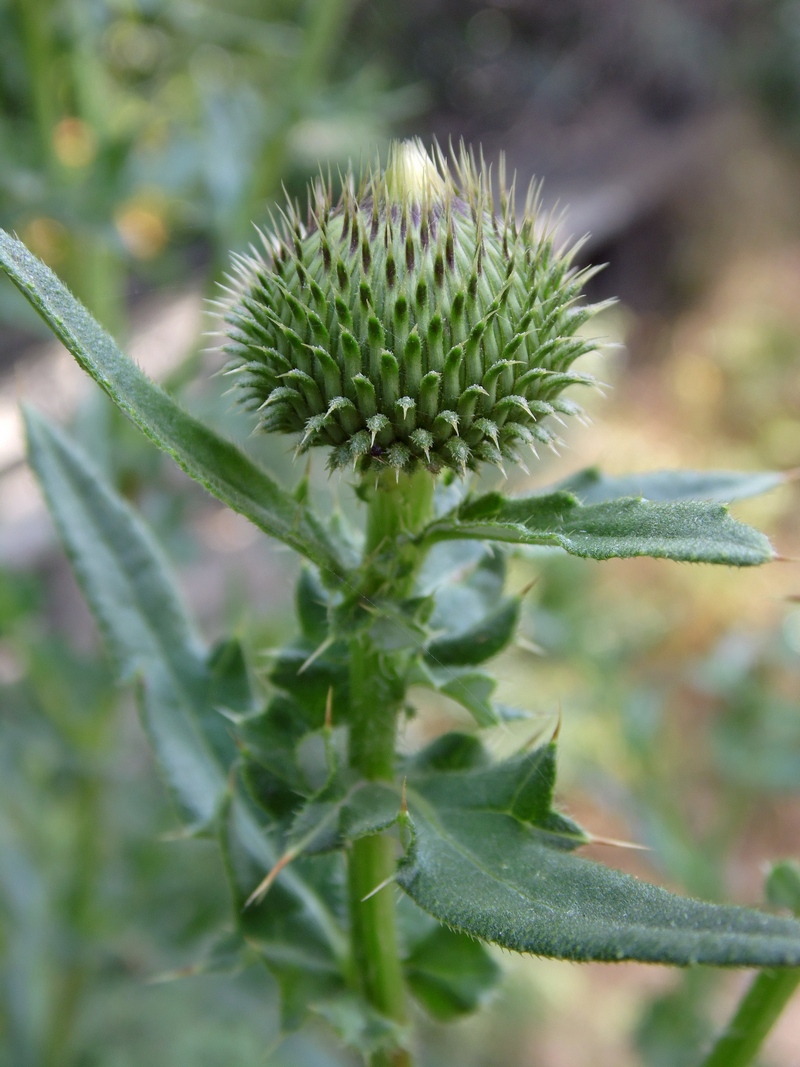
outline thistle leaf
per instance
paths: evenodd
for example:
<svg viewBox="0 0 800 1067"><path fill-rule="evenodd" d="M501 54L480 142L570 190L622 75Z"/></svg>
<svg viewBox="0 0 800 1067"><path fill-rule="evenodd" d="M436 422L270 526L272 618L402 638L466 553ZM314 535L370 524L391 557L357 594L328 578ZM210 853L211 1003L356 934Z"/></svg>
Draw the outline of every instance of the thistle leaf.
<svg viewBox="0 0 800 1067"><path fill-rule="evenodd" d="M239 795L231 795L230 766L238 756L227 721L217 709L217 705L243 710L251 705L243 657L235 643L227 642L208 655L197 637L165 563L149 533L127 504L103 483L84 456L65 436L32 411L26 413L30 460L82 588L121 678L140 680L140 700L146 728L166 778L179 805L193 824L207 830L221 820L224 846L235 885L236 872L256 872L248 883L248 893L278 858L268 833L275 822L261 823L255 810ZM296 1023L306 1008L307 997L345 986L341 971L345 940L334 916L335 905L323 877L319 886L299 866L281 873L274 891L282 897L283 914L258 918L256 948L274 970L284 993L284 1018ZM305 955L314 962L310 979L300 961ZM314 980L322 971L324 982Z"/></svg>
<svg viewBox="0 0 800 1067"><path fill-rule="evenodd" d="M733 519L723 504L699 501L653 502L639 498L625 497L602 503L582 505L574 494L560 490L544 495L506 499L496 492L467 500L441 519L431 524L422 536L428 544L450 539L465 538L559 547L574 555L600 560L644 556L690 562L702 562L741 566L757 565L770 561L775 555L767 538L758 531Z"/></svg>
<svg viewBox="0 0 800 1067"><path fill-rule="evenodd" d="M797 966L800 962L800 923L740 907L715 905L677 896L610 868L575 856L573 851L583 840L579 828L552 810L554 746L548 745L522 757L485 769L431 773L408 779L408 805L414 834L398 873L398 882L419 906L450 928L518 952L565 959L611 961L632 960L683 965L699 963L732 966Z"/></svg>
<svg viewBox="0 0 800 1067"><path fill-rule="evenodd" d="M29 458L78 579L122 680L140 679L142 705L146 727L166 777L187 817L203 825L212 820L227 789L226 772L236 755L224 719L208 701L211 679L205 652L193 628L164 561L151 536L127 504L106 487L81 453L64 435L35 412L25 412Z"/></svg>

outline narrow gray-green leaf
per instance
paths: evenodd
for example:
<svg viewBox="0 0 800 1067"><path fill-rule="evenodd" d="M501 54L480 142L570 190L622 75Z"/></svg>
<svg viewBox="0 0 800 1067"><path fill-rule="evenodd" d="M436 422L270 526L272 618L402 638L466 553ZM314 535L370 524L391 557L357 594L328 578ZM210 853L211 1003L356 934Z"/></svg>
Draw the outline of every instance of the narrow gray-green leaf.
<svg viewBox="0 0 800 1067"><path fill-rule="evenodd" d="M428 543L464 538L559 547L574 555L600 560L644 556L690 562L702 562L742 566L762 564L775 557L768 539L758 531L733 519L724 505L706 502L652 502L639 498L626 498L599 504L583 505L570 493L559 491L548 495L506 499L498 494L490 494L464 503L453 513L431 524L423 536Z"/></svg>
<svg viewBox="0 0 800 1067"><path fill-rule="evenodd" d="M222 746L227 738L229 762L236 754L228 735L220 732L221 716L207 703L208 676L204 650L193 630L159 550L145 527L124 501L106 487L83 455L63 434L32 411L25 412L30 463L37 476L79 582L122 679L141 678L144 718L162 767L182 806L199 822L209 821L226 789L226 770L208 737L210 732Z"/></svg>
<svg viewBox="0 0 800 1067"><path fill-rule="evenodd" d="M725 503L766 493L787 481L787 475L780 472L740 472L721 470L696 471L686 470L665 470L625 474L617 476L606 475L595 466L577 472L544 492L563 490L572 493L584 504L602 503L625 497L641 497L654 502L705 501Z"/></svg>
<svg viewBox="0 0 800 1067"><path fill-rule="evenodd" d="M82 453L59 431L33 412L26 412L30 461L37 475L80 584L122 677L139 679L144 720L159 761L180 804L196 822L207 826L220 812L227 811L228 846L247 858L251 881L245 888L245 897L279 858L265 828L243 798L230 795L229 769L237 754L226 720L217 709L217 702L243 709L250 705L244 660L236 644L230 641L208 656L194 632L166 564L149 533L127 504L104 484ZM294 867L278 876L279 889L289 900L294 925L274 951L290 953L300 927L325 956L327 969L335 971L345 950L343 936L325 896Z"/></svg>
<svg viewBox="0 0 800 1067"><path fill-rule="evenodd" d="M319 565L322 569L339 575L343 565L336 548L314 516L275 483L271 477L232 443L218 435L189 414L138 368L51 271L27 250L24 245L0 229L0 265L75 358L143 432L174 459L190 475L231 508L247 517L268 534L281 540Z"/></svg>
<svg viewBox="0 0 800 1067"><path fill-rule="evenodd" d="M568 820L542 806L551 788L549 763L538 761L544 776L536 780L534 763L516 762L523 791L510 788L515 772L512 766L455 773L439 773L413 779L407 794L414 832L410 848L398 871L398 882L418 905L447 926L514 951L575 960L634 960L685 965L696 963L736 966L797 966L800 962L800 923L739 907L715 905L681 897L573 854Z"/></svg>

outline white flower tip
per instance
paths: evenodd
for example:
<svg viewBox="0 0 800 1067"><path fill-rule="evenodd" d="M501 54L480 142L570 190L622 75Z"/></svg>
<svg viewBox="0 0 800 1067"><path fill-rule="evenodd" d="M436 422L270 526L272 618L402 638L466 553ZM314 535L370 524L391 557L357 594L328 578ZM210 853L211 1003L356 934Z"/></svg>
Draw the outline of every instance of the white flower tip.
<svg viewBox="0 0 800 1067"><path fill-rule="evenodd" d="M394 143L390 146L388 162L384 178L389 199L402 203L408 201L419 204L430 200L443 198L446 191L446 182L433 160L429 155L420 139L416 138Z"/></svg>

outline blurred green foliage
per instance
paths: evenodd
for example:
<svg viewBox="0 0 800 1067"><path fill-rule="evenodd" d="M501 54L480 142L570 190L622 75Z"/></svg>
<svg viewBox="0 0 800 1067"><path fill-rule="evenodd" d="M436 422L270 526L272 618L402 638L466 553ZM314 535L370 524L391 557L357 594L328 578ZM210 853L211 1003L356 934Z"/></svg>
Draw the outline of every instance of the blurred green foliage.
<svg viewBox="0 0 800 1067"><path fill-rule="evenodd" d="M46 632L42 616L43 588L34 580L0 572L0 1063L5 1067L65 1067L80 1064L116 1067L144 1063L174 1067L225 1064L243 1067L262 1061L268 1047L281 1045L274 984L259 966L232 978L228 960L212 940L230 908L216 851L201 840L167 841L175 819L155 773L129 697L114 688L107 666L93 654L80 653ZM337 1063L313 1032L289 1043L270 1063L330 1067ZM173 981L149 985L161 975Z"/></svg>
<svg viewBox="0 0 800 1067"><path fill-rule="evenodd" d="M282 180L293 190L321 158L342 161L382 137L386 122L414 106L414 94L389 93L367 55L348 54L346 29L351 15L351 0L241 0L227 5L191 0L4 0L0 5L0 226L17 231L32 249L64 276L81 299L112 331L124 326L127 290L132 282L161 285L182 280L187 270L214 275L227 266L228 251L249 242L252 219L262 219ZM0 317L11 320L23 311L3 289Z"/></svg>

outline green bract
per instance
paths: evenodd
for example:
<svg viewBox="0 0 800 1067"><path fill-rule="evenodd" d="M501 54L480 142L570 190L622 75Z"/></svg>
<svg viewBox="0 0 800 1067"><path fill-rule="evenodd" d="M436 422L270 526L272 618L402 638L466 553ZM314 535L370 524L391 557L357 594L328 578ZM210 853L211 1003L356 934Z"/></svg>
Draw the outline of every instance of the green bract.
<svg viewBox="0 0 800 1067"><path fill-rule="evenodd" d="M553 444L558 438L543 420L552 415L580 413L578 405L560 395L572 383L592 383L592 377L570 370L575 360L595 347L578 332L598 307L577 304L589 271L579 271L538 222L536 186L530 186L521 218L516 217L513 186L506 191L502 161L499 170L499 214L495 210L490 169L463 148L448 161L437 148L432 159L417 140L391 146L387 170L373 169L356 180L351 170L345 176L340 200L334 204L330 182L318 181L309 188L307 224L302 223L298 207L290 203L272 233L261 233L262 249L234 259L236 278L232 301L224 305L231 373L238 374L243 401L259 412L259 430L300 434L300 452L315 444L331 446L330 466L385 467L410 471L422 464L435 473L445 466L462 473L484 461L500 465L504 456L519 462L519 445Z"/></svg>

